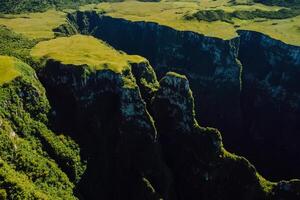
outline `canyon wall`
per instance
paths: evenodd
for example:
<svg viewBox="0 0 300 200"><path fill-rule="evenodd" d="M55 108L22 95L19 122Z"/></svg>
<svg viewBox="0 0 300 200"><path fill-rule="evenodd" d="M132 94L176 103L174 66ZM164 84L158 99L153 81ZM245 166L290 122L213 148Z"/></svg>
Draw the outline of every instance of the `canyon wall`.
<svg viewBox="0 0 300 200"><path fill-rule="evenodd" d="M300 47L289 45L269 37L257 32L245 31L240 31L240 45L239 58L243 64L241 104L242 108L244 126L243 133L250 141L244 145L250 145L247 149L250 160L257 160L254 162L271 165L267 163L280 162L285 163L285 167L279 165L277 169L270 167L270 171L265 171L266 176L272 176L277 179L283 177L289 178L294 177L300 177L300 172L292 166L299 166L300 160L295 158L300 156L299 144L300 138L299 134L300 130L299 124L300 116L300 87L299 83L300 73Z"/></svg>
<svg viewBox="0 0 300 200"><path fill-rule="evenodd" d="M171 28L150 22L134 22L102 15L95 12L76 12L68 16L74 27L83 34L89 34L104 40L117 49L133 54L139 54L149 59L159 78L169 71L173 71L184 74L188 77L196 100L195 109L201 125L215 127L222 130L225 144L229 149L249 157L263 174L276 180L284 178L300 177L297 167L298 161L293 157L299 157L300 153L297 149L297 134L300 128L297 124L300 118L299 113L299 88L296 81L299 76L299 47L288 45L259 33L248 31L239 31L240 37L229 40L207 37L200 34L188 31L178 31Z"/></svg>
<svg viewBox="0 0 300 200"><path fill-rule="evenodd" d="M275 183L268 181L258 174L254 166L245 158L229 153L223 146L221 134L217 129L201 127L196 119L194 99L188 80L185 76L169 71L158 83L153 69L147 62L131 63L131 67L119 73L114 72L108 69L96 70L91 70L85 65L80 66L68 65L49 59L38 75L47 91L55 121L50 123L59 131L63 130L79 143L82 159L86 161L87 167L76 188L76 194L81 199L123 199L134 200L142 199L157 200L161 199L172 200L199 199L208 200L251 199L264 200L271 199L278 200L283 198L294 199L299 198L299 180ZM147 87L152 84L156 87ZM59 126L55 120L60 121ZM147 98L152 99L147 103Z"/></svg>
<svg viewBox="0 0 300 200"><path fill-rule="evenodd" d="M148 22L132 22L122 19L116 19L111 17L100 15L95 12L78 12L72 15L69 15L69 19L80 32L86 34L90 34L107 42L115 48L126 52L130 54L137 54L145 57L150 61L160 79L167 71L174 71L186 75L191 83L191 87L194 93L195 98L200 100L196 102L196 112L203 125L217 127L222 130L227 130L225 134L228 132L241 132L241 127L240 96L241 82L240 77L241 69L241 65L237 58L239 43L239 39L228 40L206 37L193 32L185 31L177 31L171 28L154 23ZM235 137L225 137L229 143L233 143L237 141Z"/></svg>

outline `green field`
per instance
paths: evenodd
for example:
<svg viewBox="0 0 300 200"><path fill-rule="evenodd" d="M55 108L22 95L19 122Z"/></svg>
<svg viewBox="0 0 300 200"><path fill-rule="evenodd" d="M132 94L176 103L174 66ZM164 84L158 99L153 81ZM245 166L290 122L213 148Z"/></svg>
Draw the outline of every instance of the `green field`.
<svg viewBox="0 0 300 200"><path fill-rule="evenodd" d="M0 19L0 25L3 25L11 29L17 33L23 34L25 36L32 39L46 39L53 38L54 34L53 29L57 27L62 24L66 23L66 13L54 10L48 10L48 11L40 13L33 13L13 15L3 15Z"/></svg>
<svg viewBox="0 0 300 200"><path fill-rule="evenodd" d="M122 18L133 21L142 21L155 22L182 31L193 31L208 36L226 39L230 39L237 36L237 30L251 30L261 32L289 44L300 45L300 14L300 10L289 10L289 8L274 6L269 6L257 3L248 3L244 0L233 1L223 0L205 0L201 1L187 1L189 2L177 1L147 2L129 1L114 3L89 4L80 7L80 10L95 10L103 12L110 16L118 18ZM0 24L5 26L20 34L32 39L50 39L55 37L54 29L63 24L67 23L66 16L67 12L73 12L74 10L67 9L63 12L54 10L49 10L45 12L39 13L18 14L16 15L8 14L0 16ZM203 14L196 17L198 13Z"/></svg>
<svg viewBox="0 0 300 200"><path fill-rule="evenodd" d="M129 1L117 3L101 3L97 5L90 5L82 6L81 10L92 10L104 11L107 15L118 18L122 18L133 21L142 21L155 22L182 31L189 30L209 36L225 39L230 39L237 36L236 30L251 30L261 32L289 44L300 45L300 16L296 14L293 17L285 18L289 15L283 16L281 15L280 10L284 9L288 10L289 9L277 6L269 6L257 3L253 4L241 4L231 3L225 0L216 1L208 0L199 2L193 1L189 2L175 1L149 2L145 2ZM249 19L232 18L230 22L222 20L216 20L212 21L206 20L200 20L194 19L188 20L184 17L200 11L214 11L218 9L228 13L236 12L241 13L247 12L248 15L258 13L271 13L274 19L267 19L260 16L260 15L252 17ZM276 17L284 19L276 19Z"/></svg>
<svg viewBox="0 0 300 200"><path fill-rule="evenodd" d="M13 57L4 56L0 56L0 75L1 73L0 80L0 86L4 84L5 83L7 83L14 79L18 76L20 75L20 73L17 68L16 65L18 65L18 61L12 58Z"/></svg>
<svg viewBox="0 0 300 200"><path fill-rule="evenodd" d="M105 43L91 36L75 35L70 37L63 37L43 42L41 42L34 47L31 54L35 59L39 59L41 60L50 58L61 62L64 64L69 64L77 66L87 65L93 70L109 69L113 71L118 73L122 72L126 68L128 68L130 62L140 62L146 60L139 56L125 54L118 51L109 46Z"/></svg>

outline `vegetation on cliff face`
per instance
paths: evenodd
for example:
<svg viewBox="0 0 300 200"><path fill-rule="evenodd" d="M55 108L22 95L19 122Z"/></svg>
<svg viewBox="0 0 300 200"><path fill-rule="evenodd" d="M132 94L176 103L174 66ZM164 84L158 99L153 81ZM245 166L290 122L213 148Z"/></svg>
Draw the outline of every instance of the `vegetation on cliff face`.
<svg viewBox="0 0 300 200"><path fill-rule="evenodd" d="M187 77L170 71L158 82L154 70L145 58L115 50L107 44L90 36L76 35L69 37L61 37L54 32L63 29L68 22L65 13L53 10L46 11L49 7L62 8L75 8L79 5L94 1L56 1L40 3L36 1L25 0L4 12L47 11L42 13L0 16L0 23L8 27L0 27L0 199L46 199L94 199L98 198L109 199L135 200L146 199L152 200L201 199L205 200L236 199L299 199L299 180L285 181L274 183L263 178L245 158L229 153L223 146L220 132L213 128L201 127L196 118L194 99ZM111 4L88 5L80 9L87 10L95 9L110 16L126 18L134 21L141 20L156 22L181 30L192 30L210 35L213 31L222 29L219 38L231 38L240 24L260 24L254 20L270 13L286 12L281 8L253 4L249 13L243 5L231 6L231 2L207 0L198 4L194 2L169 2L151 3L131 2ZM222 6L222 11L213 22L200 23L192 19L188 22L183 17L198 10L200 5L210 12L213 6ZM215 51L214 64L223 65L227 59L222 59L223 52ZM289 18L279 22L281 27L287 20L296 20L285 27L288 29L298 23L298 18L293 16L284 16ZM229 80L236 71L229 70L227 75L225 71L218 80ZM204 49L217 40L203 42ZM13 1L0 2L4 6L10 6ZM167 53L175 53L176 48L169 48ZM236 16L227 18L228 13L234 12ZM27 64L33 64L38 73L38 78L34 69ZM235 49L235 44L229 43L229 48ZM295 36L294 31L287 33ZM295 41L300 41L296 34ZM279 39L285 35L280 33ZM82 161L87 159L87 165ZM271 20L267 23L276 23ZM45 39L50 40L38 42ZM218 41L223 44L223 40Z"/></svg>
<svg viewBox="0 0 300 200"><path fill-rule="evenodd" d="M14 79L20 74L16 68L14 67L17 65L15 60L9 57L0 56L0 75L1 73L0 81L0 85L5 84L3 83L9 82Z"/></svg>
<svg viewBox="0 0 300 200"><path fill-rule="evenodd" d="M31 59L30 52L31 48L36 44L36 41L27 39L21 35L14 32L2 26L0 26L0 41L1 39L0 46L0 55L4 55L11 56L18 58L28 64L33 64L32 57Z"/></svg>
<svg viewBox="0 0 300 200"><path fill-rule="evenodd" d="M282 187L280 187L281 183L273 183L268 181L259 175L253 165L244 158L230 153L223 148L221 135L217 129L200 127L195 119L194 106L194 100L186 77L175 73L168 73L165 77L160 80L160 87L154 97L152 104L153 116L156 121L157 130L160 136L160 142L162 145L162 150L167 163L174 176L178 196L182 199L213 199L282 199L280 198L295 199L300 195L291 188L296 188L300 181L290 182L289 189L286 190Z"/></svg>
<svg viewBox="0 0 300 200"><path fill-rule="evenodd" d="M43 87L36 77L34 70L29 66L14 58L5 56L1 56L1 66L6 70L1 73L1 78L6 75L10 75L0 87L0 159L0 187L2 190L2 196L6 196L7 199L76 199L73 193L74 184L78 181L84 170L84 166L80 160L79 151L79 147L71 140L67 136L55 134L46 127L47 117L50 107ZM17 72L17 75L11 76L8 70L12 68Z"/></svg>

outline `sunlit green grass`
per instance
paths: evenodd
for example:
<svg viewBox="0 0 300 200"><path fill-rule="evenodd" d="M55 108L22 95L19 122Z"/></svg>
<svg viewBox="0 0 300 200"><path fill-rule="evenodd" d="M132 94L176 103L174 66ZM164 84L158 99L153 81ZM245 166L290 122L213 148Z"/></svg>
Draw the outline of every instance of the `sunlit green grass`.
<svg viewBox="0 0 300 200"><path fill-rule="evenodd" d="M64 64L69 64L77 66L87 65L94 70L109 69L115 72L120 73L124 69L129 67L129 62L139 62L145 60L145 59L139 56L132 55L128 55L117 51L103 42L91 36L76 35L69 37L63 37L47 41L41 42L35 46L31 52L32 56L37 59L53 59L59 61Z"/></svg>
<svg viewBox="0 0 300 200"><path fill-rule="evenodd" d="M194 1L185 2L181 1L144 2L128 1L117 3L101 3L97 5L88 5L81 7L81 10L92 10L105 11L107 15L118 18L122 18L133 21L143 21L154 22L183 31L192 31L213 37L225 39L230 39L237 36L237 30L251 30L261 32L289 44L300 45L300 18L299 16L287 19L278 20L274 19L263 19L261 18L249 20L242 20L234 19L231 23L220 21L213 21L213 22L193 20L185 20L184 15L195 12L199 10L211 10L220 9L227 12L242 11L249 11L258 9L265 11L275 11L280 9L283 7L273 6L268 6L260 4L246 5L234 5L225 0L219 0L215 1L211 0L205 0L200 2Z"/></svg>
<svg viewBox="0 0 300 200"><path fill-rule="evenodd" d="M39 13L34 13L14 15L5 15L0 18L0 25L3 25L11 29L17 33L23 34L29 38L34 39L38 39L53 38L54 34L53 29L57 27L62 24L66 23L66 13L53 10L48 10L47 12Z"/></svg>
<svg viewBox="0 0 300 200"><path fill-rule="evenodd" d="M213 37L225 39L230 39L237 36L236 30L251 30L261 32L289 44L300 45L300 20L299 16L294 18L278 20L272 19L267 20L263 19L243 20L235 19L230 23L222 21L213 21L213 22L193 20L185 20L183 16L187 14L193 13L199 10L212 10L219 9L228 12L233 12L238 10L245 11L249 11L258 9L265 11L275 11L283 8L276 6L268 6L260 4L243 5L239 4L233 4L228 0L179 1L165 0L161 2L146 2L128 1L117 3L109 3L91 4L80 7L80 10L92 10L105 11L107 15L114 17L123 18L133 21L143 21L154 22L183 31L192 31ZM54 34L53 29L66 22L66 13L52 10L46 11L48 12L14 15L6 15L0 19L0 24L4 25L16 32L24 35L30 38L39 39L47 39L54 38ZM66 10L66 12L71 12L71 10ZM242 3L248 1L240 1Z"/></svg>
<svg viewBox="0 0 300 200"><path fill-rule="evenodd" d="M16 77L20 75L20 73L17 69L16 66L18 61L15 59L11 57L7 56L0 56L0 86L11 81L16 78Z"/></svg>

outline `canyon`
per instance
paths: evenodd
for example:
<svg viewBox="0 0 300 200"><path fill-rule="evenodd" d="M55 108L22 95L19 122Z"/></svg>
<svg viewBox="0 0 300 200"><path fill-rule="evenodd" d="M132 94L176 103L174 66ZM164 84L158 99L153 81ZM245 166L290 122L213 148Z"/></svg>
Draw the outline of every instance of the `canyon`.
<svg viewBox="0 0 300 200"><path fill-rule="evenodd" d="M190 31L179 31L151 22L135 22L103 15L92 11L74 13L68 16L73 28L83 34L90 34L107 42L115 48L131 54L137 54L146 57L152 65L159 78L169 71L174 71L186 75L190 82L195 99L195 108L200 124L204 126L217 127L222 132L226 147L231 150L247 157L254 163L262 174L274 180L300 177L297 167L299 163L297 159L300 153L297 147L299 127L297 123L300 119L299 106L300 99L299 87L296 81L299 76L300 58L300 47L289 45L258 32L242 30L238 32L239 36L230 40L225 40L209 37Z"/></svg>
<svg viewBox="0 0 300 200"><path fill-rule="evenodd" d="M28 42L19 35L12 35L7 28L4 32L12 37L6 40L21 41L25 49L21 57L27 64L12 56L0 56L0 70L5 76L0 76L0 199L56 199L73 200L77 199L150 200L184 200L188 199L219 200L235 199L252 200L297 200L300 196L299 148L300 88L298 81L300 74L300 47L285 43L260 32L238 29L236 37L225 39L204 35L197 32L180 30L154 22L136 21L110 16L104 12L90 11L69 11L63 23L51 32L55 37ZM27 49L31 56L26 57Z"/></svg>

